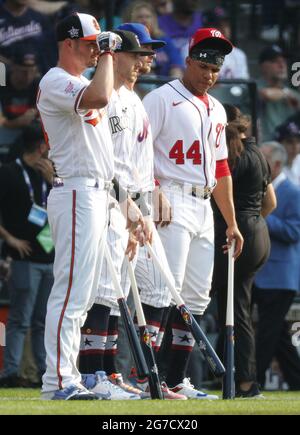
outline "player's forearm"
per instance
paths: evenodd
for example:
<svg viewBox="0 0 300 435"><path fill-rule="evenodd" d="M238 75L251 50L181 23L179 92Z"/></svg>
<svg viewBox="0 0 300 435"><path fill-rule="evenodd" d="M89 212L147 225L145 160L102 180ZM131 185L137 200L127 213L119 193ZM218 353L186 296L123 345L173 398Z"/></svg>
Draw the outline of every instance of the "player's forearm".
<svg viewBox="0 0 300 435"><path fill-rule="evenodd" d="M108 53L109 54L103 54L100 58L93 79L90 84L86 89L82 97L79 107L81 109L99 109L105 107L108 103L112 93L114 83L113 76L113 62L112 55Z"/></svg>
<svg viewBox="0 0 300 435"><path fill-rule="evenodd" d="M233 198L233 193L232 180L231 176L225 176L218 179L218 182L213 192L213 196L218 207L219 208L228 227L235 226L236 224L235 212Z"/></svg>
<svg viewBox="0 0 300 435"><path fill-rule="evenodd" d="M1 225L0 226L0 239L4 239L2 240L6 241L11 237L13 236Z"/></svg>

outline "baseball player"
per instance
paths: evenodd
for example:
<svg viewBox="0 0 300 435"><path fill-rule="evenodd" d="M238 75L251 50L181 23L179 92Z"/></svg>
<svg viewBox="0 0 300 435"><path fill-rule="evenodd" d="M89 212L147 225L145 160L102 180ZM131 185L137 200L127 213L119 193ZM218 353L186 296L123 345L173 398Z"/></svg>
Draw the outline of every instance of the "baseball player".
<svg viewBox="0 0 300 435"><path fill-rule="evenodd" d="M110 376L118 371L115 366L115 357L117 346L118 324L119 310L116 298L115 291L110 272L105 259L101 271L97 297L94 305L89 313L82 331L80 358L80 369L82 373L87 374L96 373L96 375L83 375L84 383L101 398L109 393L112 400L122 400L140 399L140 392L132 388L127 391L118 388L112 383L107 383L106 372L112 382L115 378ZM115 168L115 176L122 187L130 192L135 192L136 177L132 161L132 157L134 122L134 111L123 92L122 87L126 80L134 80L141 65L140 56L152 55L154 52L141 47L138 39L132 32L124 31L116 31L122 39L121 47L117 49L114 55L114 90L107 109L111 134L114 148ZM115 200L110 198L109 225L106 242L110 250L118 277L121 283L121 269L129 237L126 227L126 222ZM147 240L151 240L151 223L147 222L148 232ZM141 208L145 215L149 215L148 207L144 204ZM128 252L132 246L134 250L137 242L130 240Z"/></svg>
<svg viewBox="0 0 300 435"><path fill-rule="evenodd" d="M45 341L47 370L43 377L43 398L56 400L97 399L96 395L85 389L81 384L81 376L76 366L80 342L80 329L84 323L87 312L94 302L103 255L102 248L105 239L107 222L108 188L114 172L113 148L105 108L110 98L113 88L113 63L111 54L120 44L121 40L119 36L110 32L100 33L99 25L93 16L85 14L75 14L66 18L57 25L57 37L59 49L59 59L57 67L51 69L41 80L37 100L37 106L40 113L46 139L49 146L49 157L53 163L55 171L54 185L48 199L48 216L56 252L54 266L54 274L55 280L49 300L46 321ZM95 66L98 63L93 80L90 82L81 75L87 67Z"/></svg>
<svg viewBox="0 0 300 435"><path fill-rule="evenodd" d="M224 248L226 252L233 239L236 239L235 259L242 250L243 240L236 223L232 197L232 183L227 161L227 151L224 130L226 123L226 116L223 106L207 93L216 81L225 55L232 51L232 44L218 30L211 28L198 29L191 40L183 80L174 80L151 92L145 97L144 102L150 121L153 135L155 159L155 175L159 180L161 188L171 202L173 218L170 224L158 229L176 285L187 305L195 317L199 321L210 300L209 294L213 269L214 243L213 217L209 198L213 194L227 224L226 232L228 243ZM174 307L170 319L172 330L172 339L171 348L168 353L169 360L166 381L171 390L196 399L215 398L193 388L186 376L186 369L194 343L194 339L182 320L178 310Z"/></svg>
<svg viewBox="0 0 300 435"><path fill-rule="evenodd" d="M152 260L149 256L145 247L140 247L138 251L135 270L137 281L140 291L140 295L149 333L150 333L152 345L157 352L163 336L163 320L166 307L169 307L170 301L170 296L168 288L163 285L160 275L153 265ZM135 192L141 192L145 195L150 192L153 192L153 180L154 176L153 167L153 144L151 128L147 114L141 100L133 90L136 80L132 81L126 81L125 85L122 90L125 95L127 100L134 109L134 138L135 144L133 148L132 160L136 181ZM136 34L144 48L154 50L160 48L165 42L158 40L153 40L150 36L148 29L143 25L139 23L124 23L117 28L130 31ZM169 265L161 242L156 227L152 224L152 246L161 263L165 269L169 269ZM142 66L139 70L139 74L145 74L150 72L154 56L150 55L142 58ZM185 396L171 392L163 381L162 386L162 391L165 399L186 400ZM122 269L122 281L124 288L128 289L130 285L127 272L126 263L124 263ZM136 385L140 388L148 391L148 384L147 380L138 380ZM147 203L151 207L151 195L147 195ZM155 216L155 209L157 204L154 204L151 221ZM122 356L118 356L119 363ZM128 366L126 369L128 373Z"/></svg>

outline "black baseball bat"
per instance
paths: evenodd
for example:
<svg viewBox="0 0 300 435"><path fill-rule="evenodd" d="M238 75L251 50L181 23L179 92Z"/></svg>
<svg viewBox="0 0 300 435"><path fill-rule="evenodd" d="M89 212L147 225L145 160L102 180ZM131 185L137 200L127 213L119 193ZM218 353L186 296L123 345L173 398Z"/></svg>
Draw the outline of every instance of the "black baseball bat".
<svg viewBox="0 0 300 435"><path fill-rule="evenodd" d="M163 394L161 389L161 385L159 377L157 365L155 359L150 336L149 332L146 326L139 326L140 335L140 339L142 348L148 368L149 372L148 378L151 397L153 399L157 399L164 400Z"/></svg>
<svg viewBox="0 0 300 435"><path fill-rule="evenodd" d="M137 285L133 268L131 263L126 256L127 261L128 269L131 282L131 287L135 305L138 325L139 326L140 338L141 345L149 371L149 376L148 376L150 392L152 399L164 399L159 378L157 365L155 359L150 336L147 326L141 302Z"/></svg>
<svg viewBox="0 0 300 435"><path fill-rule="evenodd" d="M203 354L213 374L218 377L225 375L225 368L203 331L200 326L196 321L194 317L185 304L179 293L178 293L167 272L163 268L160 263L150 244L146 243L147 248L152 258L154 263L160 272L173 297L178 308L185 323L189 329L192 335Z"/></svg>
<svg viewBox="0 0 300 435"><path fill-rule="evenodd" d="M197 345L198 345L212 372L216 377L225 375L225 368L206 336L199 324L197 322L192 314L184 303L178 304L177 302L177 306L179 310L183 320L189 329ZM183 303L182 298L177 294Z"/></svg>
<svg viewBox="0 0 300 435"><path fill-rule="evenodd" d="M233 256L235 245L234 241L228 251L228 276L227 299L226 320L225 331L224 354L224 360L226 371L226 373L223 379L223 399L234 399L235 395L235 375L234 352L234 260Z"/></svg>
<svg viewBox="0 0 300 435"><path fill-rule="evenodd" d="M137 333L135 329L133 321L127 304L125 299L124 294L117 276L107 244L105 244L105 255L117 295L117 299L120 310L121 315L123 320L130 347L135 364L138 375L140 378L146 377L150 374L145 359Z"/></svg>
<svg viewBox="0 0 300 435"><path fill-rule="evenodd" d="M124 298L118 298L118 303L120 311L124 324L130 347L136 368L139 377L143 378L149 376L149 371L142 348L141 344L137 335L131 315L128 307L126 302Z"/></svg>
<svg viewBox="0 0 300 435"><path fill-rule="evenodd" d="M225 332L224 355L224 362L226 370L226 374L224 375L223 382L223 399L234 399L235 395L235 388L234 365L234 330L233 326L226 326Z"/></svg>

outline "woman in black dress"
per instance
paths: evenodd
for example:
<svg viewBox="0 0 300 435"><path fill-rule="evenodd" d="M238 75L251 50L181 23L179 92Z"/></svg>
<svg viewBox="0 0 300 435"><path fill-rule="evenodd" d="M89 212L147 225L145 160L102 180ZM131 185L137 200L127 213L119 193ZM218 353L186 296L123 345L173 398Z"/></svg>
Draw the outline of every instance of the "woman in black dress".
<svg viewBox="0 0 300 435"><path fill-rule="evenodd" d="M268 231L264 218L276 207L276 198L271 182L269 167L264 157L256 145L254 137L246 137L250 122L235 106L225 105L228 121L226 129L228 152L228 160L232 175L234 200L237 222L244 239L243 251L235 264L234 290L235 336L235 367L236 397L255 397L260 395L256 380L255 339L251 316L252 287L255 274L268 258L270 249L270 243ZM213 204L215 223L215 262L212 291L217 293L219 322L221 330L218 348L222 355L224 344L224 330L226 315L228 259L224 253L226 224L216 205Z"/></svg>

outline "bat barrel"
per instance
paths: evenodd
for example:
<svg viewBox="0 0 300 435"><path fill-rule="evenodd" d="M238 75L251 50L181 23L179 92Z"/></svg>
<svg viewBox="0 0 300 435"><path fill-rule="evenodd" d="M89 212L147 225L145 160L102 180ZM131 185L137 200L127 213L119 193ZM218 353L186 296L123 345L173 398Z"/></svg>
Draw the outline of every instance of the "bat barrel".
<svg viewBox="0 0 300 435"><path fill-rule="evenodd" d="M133 294L136 311L140 334L140 340L141 346L149 372L148 378L151 397L153 399L164 399L162 391L153 349L150 336L147 327L145 317L143 311L138 289L133 268L127 256L126 255L126 259L131 283L132 294Z"/></svg>
<svg viewBox="0 0 300 435"><path fill-rule="evenodd" d="M185 304L179 293L177 291L173 283L171 278L168 274L163 268L159 261L150 244L146 242L146 246L150 254L157 269L160 273L162 278L165 282L168 287L185 323L191 332L196 342L203 354L208 363L211 370L215 376L221 376L225 374L225 369L223 365L201 328L196 321L194 317Z"/></svg>
<svg viewBox="0 0 300 435"><path fill-rule="evenodd" d="M226 370L226 373L223 379L223 399L235 399L235 378L234 373L235 375L234 364L234 331L233 326L226 326L225 347L225 351L224 358Z"/></svg>
<svg viewBox="0 0 300 435"><path fill-rule="evenodd" d="M131 351L135 364L138 375L141 378L147 377L149 374L149 370L141 346L140 342L138 337L127 305L124 299L120 298L118 301L119 306L122 318L125 328Z"/></svg>
<svg viewBox="0 0 300 435"><path fill-rule="evenodd" d="M228 253L228 277L227 298L226 321L225 333L224 354L224 358L226 373L223 379L223 399L234 399L235 395L235 374L234 351L234 260L233 255L235 247L235 243L232 243Z"/></svg>
<svg viewBox="0 0 300 435"><path fill-rule="evenodd" d="M119 307L130 346L132 354L136 367L139 376L144 377L148 376L149 372L141 347L128 307L126 303L123 291L117 276L115 268L107 244L105 244L105 255L111 275L116 293Z"/></svg>
<svg viewBox="0 0 300 435"><path fill-rule="evenodd" d="M204 333L202 329L198 324L195 319L186 307L180 307L180 311L184 310L184 314L183 318L186 322L187 316L187 311L190 316L189 322L187 324L196 342L203 354L211 370L216 377L223 376L225 373L225 368L208 339Z"/></svg>

